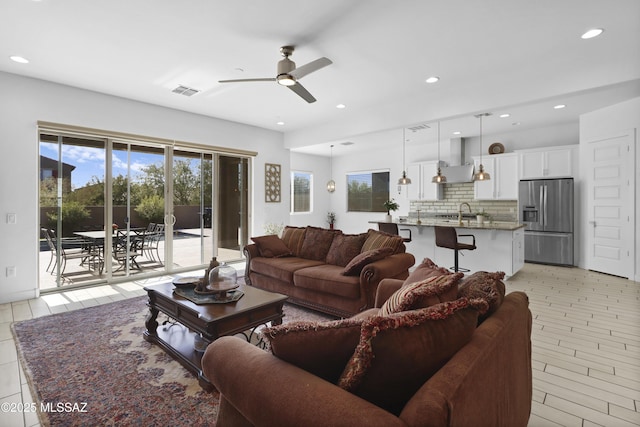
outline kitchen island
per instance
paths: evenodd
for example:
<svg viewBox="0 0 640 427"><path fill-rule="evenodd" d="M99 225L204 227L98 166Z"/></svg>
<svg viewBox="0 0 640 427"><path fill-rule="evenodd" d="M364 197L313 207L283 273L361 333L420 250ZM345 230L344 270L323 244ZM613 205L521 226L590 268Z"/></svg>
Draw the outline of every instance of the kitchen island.
<svg viewBox="0 0 640 427"><path fill-rule="evenodd" d="M449 268L454 265L454 250L435 246L435 226L455 227L458 234L474 234L477 248L472 251L465 250L460 252L459 263L461 268L469 269L472 273L478 271L503 271L507 277L512 276L524 266L524 229L525 225L514 222L493 221L479 224L474 220L464 219L461 226L458 220L446 220L435 218L422 219L420 224L414 221L396 222L400 229L411 229L412 241L406 243L407 251L415 256L417 265L426 257L432 259L438 265ZM460 237L459 241L465 243L471 243L471 237ZM369 221L375 224L379 221Z"/></svg>

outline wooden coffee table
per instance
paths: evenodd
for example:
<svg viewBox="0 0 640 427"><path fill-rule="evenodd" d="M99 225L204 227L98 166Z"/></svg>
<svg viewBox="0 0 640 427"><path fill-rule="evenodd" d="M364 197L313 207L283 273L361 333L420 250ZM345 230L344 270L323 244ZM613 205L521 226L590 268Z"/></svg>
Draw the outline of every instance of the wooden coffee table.
<svg viewBox="0 0 640 427"><path fill-rule="evenodd" d="M234 335L269 322L273 325L282 324L283 306L287 296L258 289L249 286L241 285L238 289L244 292L244 296L235 302L220 304L196 304L174 293L175 286L171 282L143 288L148 292L149 313L146 319L144 337L146 341L157 344L186 368L197 375L199 383L208 392L214 387L203 374L201 366L202 354L194 349L194 337L199 333L209 343L222 336ZM158 328L157 316L161 311L177 322L177 324L166 324Z"/></svg>

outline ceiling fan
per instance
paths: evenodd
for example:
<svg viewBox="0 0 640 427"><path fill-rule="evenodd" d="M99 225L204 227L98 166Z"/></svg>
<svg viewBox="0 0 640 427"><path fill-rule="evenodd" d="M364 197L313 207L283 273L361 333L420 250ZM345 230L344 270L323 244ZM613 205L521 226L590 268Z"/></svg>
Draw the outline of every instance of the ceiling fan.
<svg viewBox="0 0 640 427"><path fill-rule="evenodd" d="M313 103L317 100L300 84L298 80L307 75L331 64L333 62L325 57L320 58L296 68L295 62L289 59L294 50L294 46L284 46L279 49L284 59L280 60L277 65L277 76L273 78L234 79L232 80L220 80L219 83L253 82L266 81L275 81L279 84L287 87L309 103Z"/></svg>

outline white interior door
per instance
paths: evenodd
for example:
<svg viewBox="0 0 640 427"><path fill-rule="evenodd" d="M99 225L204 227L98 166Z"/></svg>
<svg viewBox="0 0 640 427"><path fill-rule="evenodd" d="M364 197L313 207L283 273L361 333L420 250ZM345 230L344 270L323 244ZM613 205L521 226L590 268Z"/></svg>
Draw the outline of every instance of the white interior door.
<svg viewBox="0 0 640 427"><path fill-rule="evenodd" d="M634 251L633 240L635 233L632 215L634 199L633 163L635 156L635 131L632 130L589 142L588 144L585 168L588 172L587 185L587 201L588 211L586 216L588 223L586 241L588 246L586 265L588 269L629 278L633 277L633 267Z"/></svg>

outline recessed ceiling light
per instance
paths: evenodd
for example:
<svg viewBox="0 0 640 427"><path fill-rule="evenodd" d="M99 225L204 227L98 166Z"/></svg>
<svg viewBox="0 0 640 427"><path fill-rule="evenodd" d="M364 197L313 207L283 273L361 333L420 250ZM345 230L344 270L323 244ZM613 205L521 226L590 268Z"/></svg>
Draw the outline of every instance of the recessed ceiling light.
<svg viewBox="0 0 640 427"><path fill-rule="evenodd" d="M426 79L427 84L428 83L434 83L439 81L440 79L440 78L436 76L433 76Z"/></svg>
<svg viewBox="0 0 640 427"><path fill-rule="evenodd" d="M501 118L506 118L510 117L510 114L509 113L505 113L498 116Z"/></svg>
<svg viewBox="0 0 640 427"><path fill-rule="evenodd" d="M604 30L599 28L594 28L596 29L591 29L584 33L581 37L583 39L590 39L598 36L602 34Z"/></svg>
<svg viewBox="0 0 640 427"><path fill-rule="evenodd" d="M455 131L454 130L453 135L459 135L462 133L459 131Z"/></svg>
<svg viewBox="0 0 640 427"><path fill-rule="evenodd" d="M29 59L28 61L26 58L19 56L11 56L10 59L15 62L24 64L29 63Z"/></svg>
<svg viewBox="0 0 640 427"><path fill-rule="evenodd" d="M341 109L347 108L346 107L346 105L344 104L338 104L337 103L336 108Z"/></svg>
<svg viewBox="0 0 640 427"><path fill-rule="evenodd" d="M566 105L564 104L560 104L556 105L552 108L557 109L562 109L566 107Z"/></svg>
<svg viewBox="0 0 640 427"><path fill-rule="evenodd" d="M285 124L283 121L280 121L276 123L277 125L282 126Z"/></svg>

